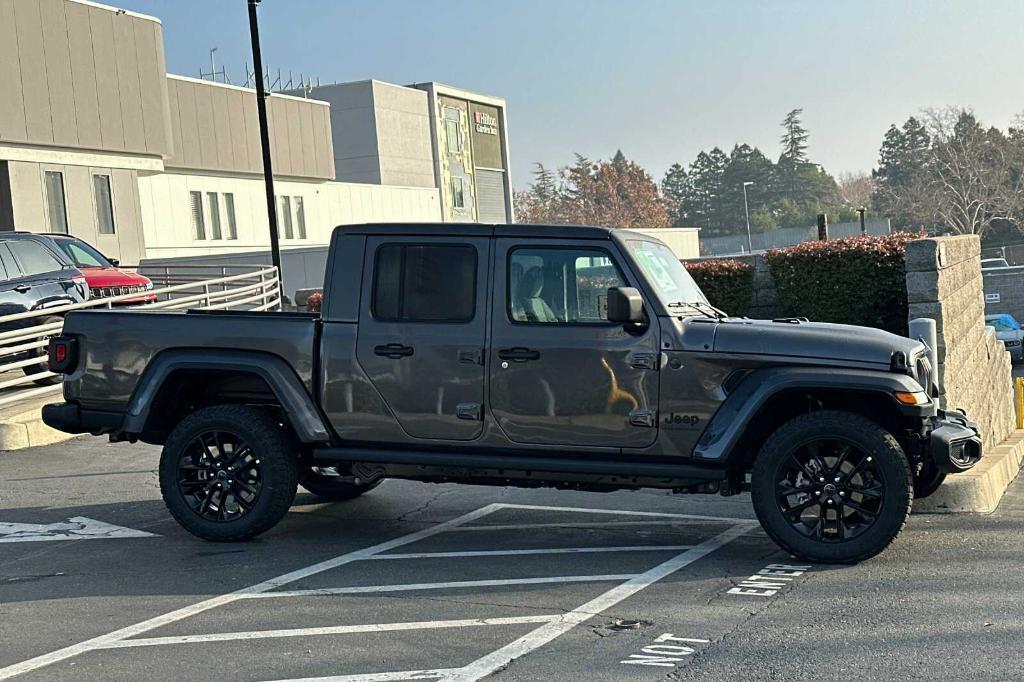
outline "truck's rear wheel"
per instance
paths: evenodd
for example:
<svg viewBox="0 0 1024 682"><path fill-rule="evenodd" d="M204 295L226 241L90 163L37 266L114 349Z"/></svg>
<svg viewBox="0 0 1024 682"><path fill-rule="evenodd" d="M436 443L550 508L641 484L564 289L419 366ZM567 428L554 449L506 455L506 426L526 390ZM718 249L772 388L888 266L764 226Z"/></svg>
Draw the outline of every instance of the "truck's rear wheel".
<svg viewBox="0 0 1024 682"><path fill-rule="evenodd" d="M901 447L891 434L874 422L857 414L840 411L820 411L795 418L780 427L766 441L754 465L751 488L755 511L765 531L782 548L803 559L829 563L853 563L872 557L886 548L900 533L909 515L913 497L913 482L909 462Z"/></svg>
<svg viewBox="0 0 1024 682"><path fill-rule="evenodd" d="M329 501L342 501L352 499L372 490L380 484L382 479L364 486L340 480L340 475L334 467L308 467L302 471L299 482L302 487L316 496Z"/></svg>
<svg viewBox="0 0 1024 682"><path fill-rule="evenodd" d="M200 409L182 421L172 432L165 443L160 462L160 485L164 501L174 518L189 532L204 539L218 541L233 541L249 539L269 529L282 519L293 502L297 489L298 467L294 443L270 411L257 408L237 405L221 405Z"/></svg>

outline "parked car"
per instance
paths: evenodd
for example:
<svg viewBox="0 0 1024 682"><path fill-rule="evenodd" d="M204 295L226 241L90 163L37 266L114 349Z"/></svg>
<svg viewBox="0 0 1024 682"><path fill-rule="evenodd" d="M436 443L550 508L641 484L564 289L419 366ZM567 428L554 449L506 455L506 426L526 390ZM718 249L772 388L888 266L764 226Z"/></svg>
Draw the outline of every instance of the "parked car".
<svg viewBox="0 0 1024 682"><path fill-rule="evenodd" d="M1024 331L1019 323L1011 314L987 314L985 318L987 325L995 329L997 338L1001 340L1014 361L1024 361Z"/></svg>
<svg viewBox="0 0 1024 682"><path fill-rule="evenodd" d="M63 335L50 342L50 367L65 375L64 402L44 406L43 420L54 429L164 445L158 473L164 502L179 524L201 538L220 541L248 539L273 527L287 513L299 484L322 498L341 500L358 497L389 477L423 481L604 491L653 487L680 492L734 495L750 489L755 512L768 535L791 554L819 562L854 562L873 556L893 542L907 521L913 498L933 493L946 474L970 469L983 455L978 429L963 413L939 411L925 344L876 329L787 319L760 321L729 317L712 306L668 246L647 234L594 227L384 224L346 227L332 235L321 313L86 311L69 314Z"/></svg>
<svg viewBox="0 0 1024 682"><path fill-rule="evenodd" d="M94 247L79 238L68 235L50 233L42 236L74 263L85 277L93 298L107 298L137 293L141 296L118 301L112 304L118 306L155 302L157 298L156 294L146 293L153 289L153 282L141 274L120 270L118 260L108 258Z"/></svg>
<svg viewBox="0 0 1024 682"><path fill-rule="evenodd" d="M83 275L66 255L51 248L47 239L39 235L17 232L0 232L0 333L33 326L53 324L62 320L60 315L46 315L11 321L3 321L3 316L48 309L86 301L89 297L89 288ZM41 362L20 368L26 375L33 375L46 371L45 348L10 351L32 340L0 341L0 363L4 364L39 357ZM45 377L36 381L40 384L59 383L61 377Z"/></svg>
<svg viewBox="0 0 1024 682"><path fill-rule="evenodd" d="M981 269L983 270L996 268L1009 267L1008 261L1004 258L988 258L981 260Z"/></svg>

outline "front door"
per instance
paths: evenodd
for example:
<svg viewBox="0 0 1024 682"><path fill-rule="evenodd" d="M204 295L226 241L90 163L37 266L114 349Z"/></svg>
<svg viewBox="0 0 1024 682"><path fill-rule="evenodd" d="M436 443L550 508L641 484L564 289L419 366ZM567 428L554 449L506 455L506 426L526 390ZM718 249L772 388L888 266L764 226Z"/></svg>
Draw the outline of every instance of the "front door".
<svg viewBox="0 0 1024 682"><path fill-rule="evenodd" d="M636 329L610 323L606 319L607 289L615 286L637 286L610 242L581 240L552 247L549 242L498 239L495 243L495 273L491 347L488 359L490 408L499 426L512 441L530 444L602 446L638 448L652 444L657 436L658 358L658 326L652 321Z"/></svg>
<svg viewBox="0 0 1024 682"><path fill-rule="evenodd" d="M488 288L489 237L381 237L367 239L356 356L358 362L407 435L419 439L466 441L476 438L482 432L484 401L484 353Z"/></svg>

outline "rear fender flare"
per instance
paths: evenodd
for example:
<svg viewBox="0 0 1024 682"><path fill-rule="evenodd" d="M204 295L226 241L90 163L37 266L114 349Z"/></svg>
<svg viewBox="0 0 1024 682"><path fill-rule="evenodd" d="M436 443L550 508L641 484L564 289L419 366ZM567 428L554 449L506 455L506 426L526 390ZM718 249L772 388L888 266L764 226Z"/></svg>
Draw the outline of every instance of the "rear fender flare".
<svg viewBox="0 0 1024 682"><path fill-rule="evenodd" d="M160 353L152 360L144 372L130 400L122 429L126 433L142 433L145 429L153 403L165 382L172 373L179 370L204 370L231 371L256 375L265 381L273 392L300 441L308 443L330 442L330 433L309 393L290 365L280 357L267 353L243 351L192 350L172 350Z"/></svg>
<svg viewBox="0 0 1024 682"><path fill-rule="evenodd" d="M779 367L759 370L748 375L720 406L703 432L692 454L695 461L726 463L734 458L735 450L747 426L763 406L782 391L794 389L823 389L861 391L877 393L880 400L886 400L909 416L927 417L934 413L934 403L915 407L900 406L892 394L897 391L915 392L924 390L912 377L887 371L806 367Z"/></svg>

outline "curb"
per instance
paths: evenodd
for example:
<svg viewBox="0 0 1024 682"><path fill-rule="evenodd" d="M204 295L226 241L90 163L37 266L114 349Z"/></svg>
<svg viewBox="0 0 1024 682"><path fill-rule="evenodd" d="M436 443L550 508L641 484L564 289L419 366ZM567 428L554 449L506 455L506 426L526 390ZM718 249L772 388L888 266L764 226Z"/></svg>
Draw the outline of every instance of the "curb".
<svg viewBox="0 0 1024 682"><path fill-rule="evenodd" d="M45 425L41 418L41 408L43 404L59 399L59 393L57 399L53 396L20 407L18 412L0 414L0 451L15 450L61 442L73 438L74 435L55 430Z"/></svg>
<svg viewBox="0 0 1024 682"><path fill-rule="evenodd" d="M1020 470L1024 457L1024 430L1016 430L999 445L985 453L981 461L969 471L949 476L936 492L928 498L915 502L913 511L928 513L952 513L961 512L990 513L996 510L1003 495Z"/></svg>

